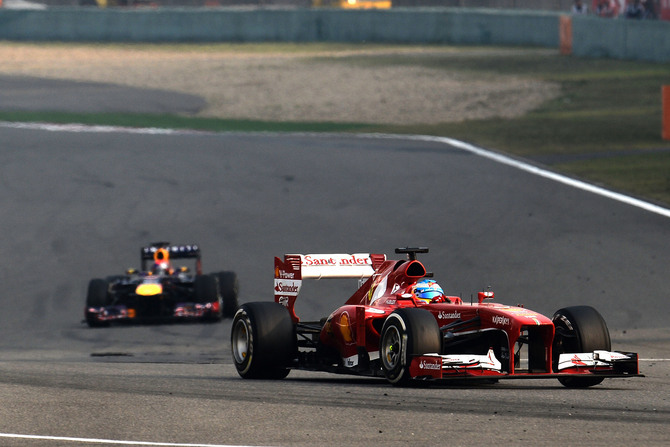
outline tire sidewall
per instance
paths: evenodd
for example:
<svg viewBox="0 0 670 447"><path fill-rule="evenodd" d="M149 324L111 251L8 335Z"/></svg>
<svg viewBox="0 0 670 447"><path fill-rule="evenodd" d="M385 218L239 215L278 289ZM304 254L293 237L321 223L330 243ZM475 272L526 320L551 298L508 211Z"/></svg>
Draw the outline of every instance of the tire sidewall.
<svg viewBox="0 0 670 447"><path fill-rule="evenodd" d="M100 278L90 280L87 290L85 316L86 321L89 327L104 327L109 325L109 322L104 321L100 321L96 318L95 314L89 313L88 309L92 307L97 308L103 307L109 305L111 301L111 297L109 291L109 281Z"/></svg>
<svg viewBox="0 0 670 447"><path fill-rule="evenodd" d="M576 338L572 341L565 339L558 339L559 335L555 335L555 339L552 348L552 365L556 372L559 355L569 353L587 353L599 350L611 351L611 338L605 321L598 311L590 306L573 306L560 309L554 313L553 320L555 327L562 327L573 333ZM585 376L583 377L563 377L558 379L560 383L567 387L574 388L583 388L596 385L602 382L604 378Z"/></svg>
<svg viewBox="0 0 670 447"><path fill-rule="evenodd" d="M231 348L233 352L233 360L236 368L240 376L244 377L249 375L250 369L254 363L255 343L254 325L251 320L245 308L241 307L236 313L233 319L233 323L231 333ZM245 330L247 338L246 355L240 362L241 354L235 350L239 348L237 341L239 336L238 331Z"/></svg>
<svg viewBox="0 0 670 447"><path fill-rule="evenodd" d="M441 333L435 317L428 310L413 308L397 309L385 320L381 334L379 352L382 369L387 380L393 385L405 385L411 380L409 369L412 357L429 353L441 353ZM398 336L400 343L397 360L392 366L386 360L386 345L394 334Z"/></svg>
<svg viewBox="0 0 670 447"><path fill-rule="evenodd" d="M219 289L219 293L222 301L222 317L233 317L235 314L238 308L239 282L236 273L225 271L216 274Z"/></svg>
<svg viewBox="0 0 670 447"><path fill-rule="evenodd" d="M407 334L405 322L397 313L392 313L386 320L383 326L380 343L380 357L383 371L386 378L390 383L394 384L402 382L407 380L408 370L404 367L407 363ZM400 344L400 348L397 354L397 359L391 367L386 360L387 355L385 346L390 341L390 337L397 335L399 338Z"/></svg>
<svg viewBox="0 0 670 447"><path fill-rule="evenodd" d="M296 343L295 328L287 309L283 306L274 302L244 303L235 314L231 331L231 346L234 362L239 374L244 378L275 379L286 377L289 371L288 367L297 350ZM239 352L236 354L235 349L239 348L236 342L243 327L248 337L246 356L241 362Z"/></svg>

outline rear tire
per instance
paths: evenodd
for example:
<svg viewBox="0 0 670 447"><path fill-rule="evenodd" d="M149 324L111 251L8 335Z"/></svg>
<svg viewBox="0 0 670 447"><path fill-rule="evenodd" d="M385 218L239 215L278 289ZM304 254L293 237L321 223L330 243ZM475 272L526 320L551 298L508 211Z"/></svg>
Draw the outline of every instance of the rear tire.
<svg viewBox="0 0 670 447"><path fill-rule="evenodd" d="M295 329L288 310L283 306L274 302L255 302L242 304L234 316L231 333L231 346L234 363L239 375L246 379L284 379L290 371L289 366L297 351Z"/></svg>
<svg viewBox="0 0 670 447"><path fill-rule="evenodd" d="M408 308L395 310L385 321L382 329L379 349L382 369L387 380L394 385L407 385L411 379L409 371L409 367L413 356L431 353L441 353L442 341L440 328L435 318L429 311L424 309Z"/></svg>
<svg viewBox="0 0 670 447"><path fill-rule="evenodd" d="M554 313L553 320L556 330L552 348L552 365L555 373L557 370L559 355L567 353L581 353L592 352L596 350L611 350L611 343L609 331L604 320L598 311L589 306L573 306L560 309ZM558 379L560 383L569 388L585 388L599 384L605 379L600 377L564 377Z"/></svg>
<svg viewBox="0 0 670 447"><path fill-rule="evenodd" d="M239 282L236 273L228 271L225 271L214 274L217 278L219 290L219 293L222 299L222 316L225 318L233 318L238 307Z"/></svg>
<svg viewBox="0 0 670 447"><path fill-rule="evenodd" d="M92 307L98 308L106 306L110 304L109 285L108 281L101 279L92 279L89 283L87 291L85 316L88 327L102 327L109 326L109 322L102 322L96 319L94 314L89 312L88 309Z"/></svg>

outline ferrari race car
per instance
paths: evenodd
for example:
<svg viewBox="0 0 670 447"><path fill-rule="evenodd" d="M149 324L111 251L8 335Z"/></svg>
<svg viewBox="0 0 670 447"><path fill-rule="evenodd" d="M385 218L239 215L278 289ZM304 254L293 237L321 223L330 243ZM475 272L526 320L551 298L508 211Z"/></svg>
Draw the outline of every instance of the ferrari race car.
<svg viewBox="0 0 670 447"><path fill-rule="evenodd" d="M200 247L196 245L172 245L167 242L158 242L141 248L141 270L128 269L125 275L110 276L105 279L93 279L89 282L86 300L85 319L89 326L94 327L105 326L114 321L139 322L162 320L192 320L217 321L224 317L232 317L238 306L238 281L235 272L222 272L206 275L202 275ZM195 264L193 272L188 266L173 268L171 260L188 260ZM152 263L149 269L148 262Z"/></svg>
<svg viewBox="0 0 670 447"><path fill-rule="evenodd" d="M550 318L525 308L489 302L495 297L492 291L479 292L476 302L464 302L460 297L445 295L417 258L417 253L427 253L427 248L400 248L395 251L407 255L407 259L389 261L384 254L287 254L283 260L275 257L274 302L252 302L241 305L234 316L231 333L232 356L239 375L244 378L282 379L293 369L383 377L393 385L406 385L417 379L473 379L556 378L566 387L582 388L599 384L606 378L640 376L637 353L611 351L610 334L604 320L594 308L587 306L564 307ZM343 305L320 321L301 321L294 311L303 280L321 278L359 278L359 287Z"/></svg>

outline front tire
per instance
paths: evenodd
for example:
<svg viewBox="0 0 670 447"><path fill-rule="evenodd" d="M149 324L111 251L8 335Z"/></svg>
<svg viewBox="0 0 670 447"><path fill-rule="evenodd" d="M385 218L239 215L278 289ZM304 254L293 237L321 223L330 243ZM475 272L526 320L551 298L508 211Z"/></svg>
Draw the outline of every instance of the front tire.
<svg viewBox="0 0 670 447"><path fill-rule="evenodd" d="M596 350L611 350L611 341L609 331L604 320L598 311L589 306L571 306L556 311L552 319L556 330L552 348L553 371L557 371L559 355L567 353L579 353L592 352ZM560 383L569 388L585 388L599 384L605 379L601 377L563 377L558 379Z"/></svg>
<svg viewBox="0 0 670 447"><path fill-rule="evenodd" d="M246 379L284 379L290 371L289 366L297 351L295 329L288 310L283 306L274 302L255 302L242 304L234 316L231 333L231 346L234 363L239 375Z"/></svg>
<svg viewBox="0 0 670 447"><path fill-rule="evenodd" d="M205 315L204 319L208 321L220 321L222 314L222 305L221 298L219 295L217 281L214 276L206 275L197 275L194 280L194 301L201 304L218 303L218 310L210 312Z"/></svg>
<svg viewBox="0 0 670 447"><path fill-rule="evenodd" d="M222 316L225 318L232 318L237 310L238 306L239 284L236 273L229 271L225 271L214 274L217 278L219 290L219 293L222 299Z"/></svg>
<svg viewBox="0 0 670 447"><path fill-rule="evenodd" d="M407 385L411 379L409 371L409 367L413 356L431 353L441 353L441 333L435 317L428 311L424 309L407 308L397 310L387 317L382 328L380 343L380 356L382 369L387 380L394 385Z"/></svg>
<svg viewBox="0 0 670 447"><path fill-rule="evenodd" d="M92 279L89 283L87 291L85 316L88 327L104 327L109 325L109 322L99 321L95 316L95 314L89 312L88 308L98 308L106 306L110 304L109 286L109 282L103 279Z"/></svg>

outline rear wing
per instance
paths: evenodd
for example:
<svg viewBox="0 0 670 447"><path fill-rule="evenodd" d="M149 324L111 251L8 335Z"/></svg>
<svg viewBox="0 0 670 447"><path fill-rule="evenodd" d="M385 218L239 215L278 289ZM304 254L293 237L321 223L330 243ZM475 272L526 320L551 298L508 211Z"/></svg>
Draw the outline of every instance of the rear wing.
<svg viewBox="0 0 670 447"><path fill-rule="evenodd" d="M341 278L357 278L361 280L366 279L373 275L386 259L384 254L355 253L357 254L286 254L283 259L275 257L274 293L276 302L287 307L294 323L300 320L295 313L295 303L304 279Z"/></svg>
<svg viewBox="0 0 670 447"><path fill-rule="evenodd" d="M201 275L201 252L199 246L196 244L184 245L174 245L167 242L157 242L141 248L141 264L143 272L147 270L146 265L149 261L153 263L156 259L158 255L168 261L171 259L196 259L196 273Z"/></svg>

